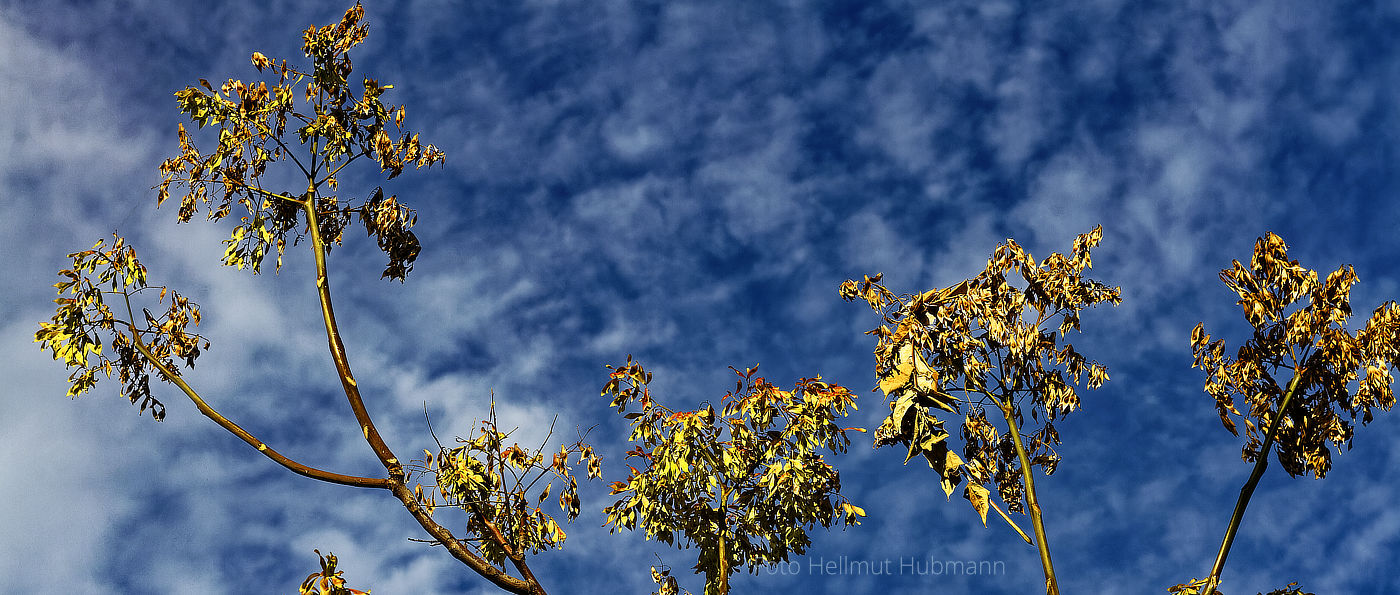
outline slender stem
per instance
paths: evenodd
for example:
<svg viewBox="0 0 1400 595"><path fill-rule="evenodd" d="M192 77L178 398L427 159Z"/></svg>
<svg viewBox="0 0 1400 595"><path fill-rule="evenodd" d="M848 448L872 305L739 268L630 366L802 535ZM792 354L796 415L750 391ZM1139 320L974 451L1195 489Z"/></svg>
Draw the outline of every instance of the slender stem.
<svg viewBox="0 0 1400 595"><path fill-rule="evenodd" d="M1002 399L993 398L1008 424L1009 431L1013 439L1026 489L1026 498L1038 549L1046 581L1046 595L1058 595L1059 592L1042 519L1042 515L1035 488L1031 465L1022 440L1018 425L1015 420L1012 400L1010 395L1004 393Z"/></svg>
<svg viewBox="0 0 1400 595"><path fill-rule="evenodd" d="M1291 399L1295 396L1304 373L1304 366L1294 369L1294 374L1288 385L1274 418L1265 435L1265 439L1250 476L1242 488L1216 558L1202 592L1206 595L1212 595L1219 584L1225 562L1242 520L1246 508L1259 481L1266 469L1268 459L1274 440L1275 432Z"/></svg>
<svg viewBox="0 0 1400 595"><path fill-rule="evenodd" d="M389 479L360 477L330 472L304 465L283 455L252 435L234 422L226 418L207 404L179 375L151 352L140 340L135 326L128 324L132 332L133 343L146 359L151 362L162 375L182 390L195 404L201 413L272 460L297 474L331 483L356 487L390 488Z"/></svg>
<svg viewBox="0 0 1400 595"><path fill-rule="evenodd" d="M324 177L315 183L318 186L334 176L345 167L360 157L362 155L354 155L350 157L343 163L337 166Z"/></svg>
<svg viewBox="0 0 1400 595"><path fill-rule="evenodd" d="M727 517L728 501L733 493L735 488L729 485L725 467L722 463L722 457L716 455L714 449L703 449L702 453L711 467L711 473L717 473L724 479L720 487L720 499L719 506L715 509L719 514L719 532L718 536L719 554L718 560L719 588L719 595L726 595L729 591L729 577L731 573L728 554L729 545L726 540L727 528ZM717 443L712 446L721 447Z"/></svg>
<svg viewBox="0 0 1400 595"><path fill-rule="evenodd" d="M719 509L720 517L718 573L719 573L719 595L726 595L729 591L729 578L730 572L726 539L727 525L727 503L731 488L726 485L721 488L721 500Z"/></svg>
<svg viewBox="0 0 1400 595"><path fill-rule="evenodd" d="M405 474L401 464L380 436L365 406L349 364L344 345L334 316L327 273L324 241L320 233L314 193L309 193L302 207L307 218L315 260L317 287L330 350L345 393L365 439L395 481L404 482Z"/></svg>

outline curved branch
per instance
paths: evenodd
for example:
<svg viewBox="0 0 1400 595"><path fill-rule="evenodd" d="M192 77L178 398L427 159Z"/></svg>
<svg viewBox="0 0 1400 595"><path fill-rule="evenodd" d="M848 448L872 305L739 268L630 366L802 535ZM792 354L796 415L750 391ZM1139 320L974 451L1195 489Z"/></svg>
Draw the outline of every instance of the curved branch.
<svg viewBox="0 0 1400 595"><path fill-rule="evenodd" d="M307 219L315 259L316 283L331 354L348 401L362 430L362 434L389 474L388 487L427 532L438 540L456 558L494 584L512 593L535 595L543 595L543 590L522 559L510 558L527 580L519 579L508 575L462 545L448 529L435 522L405 484L405 473L401 464L380 436L365 406L356 381L353 376L333 312L326 267L326 257L324 241L320 233L313 188L302 206ZM492 537L506 546L504 538L498 534Z"/></svg>
<svg viewBox="0 0 1400 595"><path fill-rule="evenodd" d="M180 388L195 404L201 413L275 462L297 474L330 483L359 487L381 488L386 489L391 487L390 480L382 478L371 478L346 475L322 470L299 463L285 456L268 446L235 423L223 416L207 404L181 377L153 355L140 339L136 327L128 323L132 333L133 344L166 378Z"/></svg>
<svg viewBox="0 0 1400 595"><path fill-rule="evenodd" d="M435 522L414 496L413 492L402 482L391 479L358 477L330 472L301 464L279 453L212 408L177 374L151 353L148 347L141 342L135 326L127 323L133 334L133 344L165 377L180 388L195 404L201 413L241 439L275 462L300 475L334 484L387 489L394 494L427 532L443 544L452 555L494 584L509 592L527 595L544 593L537 581L529 582L509 576L469 550L446 528ZM498 540L504 539L496 534Z"/></svg>

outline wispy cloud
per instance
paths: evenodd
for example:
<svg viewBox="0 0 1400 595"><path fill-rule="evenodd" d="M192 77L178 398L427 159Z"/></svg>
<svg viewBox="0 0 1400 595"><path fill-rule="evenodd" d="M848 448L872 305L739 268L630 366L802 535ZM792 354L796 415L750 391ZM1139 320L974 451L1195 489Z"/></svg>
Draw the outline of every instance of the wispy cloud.
<svg viewBox="0 0 1400 595"><path fill-rule="evenodd" d="M600 423L590 436L620 460L618 426L598 396L604 365L633 352L656 371L656 393L679 406L717 399L731 380L725 366L754 364L779 385L816 372L869 395L872 315L835 297L841 279L884 271L892 288L917 291L977 274L996 243L1012 236L1039 257L1068 249L1072 236L1105 225L1093 276L1124 288L1124 305L1086 314L1079 346L1109 366L1113 380L1064 425L1066 463L1042 484L1063 584L1077 589L1136 594L1202 574L1246 470L1191 371L1186 335L1195 323L1242 330L1232 298L1215 277L1269 228L1282 234L1305 265L1325 270L1352 262L1363 280L1354 293L1358 313L1396 296L1400 278L1389 261L1400 210L1392 207L1396 76L1395 11L1291 2L1142 5L1106 1L1030 9L1000 2L779 4L529 2L489 7L418 0L368 8L372 34L355 65L396 86L387 99L407 103L410 125L448 152L447 166L386 184L419 211L424 253L406 285L375 283L383 258L353 230L331 256L333 287L354 365L392 446L407 454L428 445L424 402L440 438L468 432L494 392L503 424L521 427L521 441L543 440L542 420L559 419L554 441ZM65 402L60 369L28 341L62 257L118 227L133 238L158 283L171 282L204 305L213 348L189 377L219 408L295 457L346 472L373 473L373 462L339 399L301 246L278 277L215 269L222 231L211 225L172 226L170 213L149 211L158 160L173 149L174 91L198 78L250 78L249 51L296 58L301 28L334 20L343 6L109 6L4 2L0 16L0 104L15 116L0 121L0 245L10 289L0 303L6 375L17 377L0 430L5 517L0 573L27 590L172 592L284 590L316 566L309 549L335 550L353 584L390 592L490 592L439 552L407 540L417 529L381 495L310 484L254 456L169 393L170 421L155 426L108 393ZM929 472L861 442L846 457L844 484L872 515L866 527L819 536L799 575L744 578L754 589L1027 592L1040 582L1033 554L1002 526L984 529L963 501L946 502ZM1395 551L1400 530L1372 495L1393 483L1384 435L1394 424L1381 419L1324 483L1266 477L1226 574L1231 592L1269 591L1294 577L1319 593L1394 589L1394 577L1342 563L1377 566ZM551 584L603 591L622 582L641 593L655 548L635 535L605 536L589 511L562 552L540 559ZM1008 576L879 577L813 574L811 560L923 555L1006 559ZM73 506L72 514L41 516L45 497L20 492L37 472ZM695 552L658 550L683 575ZM884 408L872 393L856 418L875 422ZM344 184L352 194L378 183L365 173ZM604 487L589 484L586 501L602 506Z"/></svg>

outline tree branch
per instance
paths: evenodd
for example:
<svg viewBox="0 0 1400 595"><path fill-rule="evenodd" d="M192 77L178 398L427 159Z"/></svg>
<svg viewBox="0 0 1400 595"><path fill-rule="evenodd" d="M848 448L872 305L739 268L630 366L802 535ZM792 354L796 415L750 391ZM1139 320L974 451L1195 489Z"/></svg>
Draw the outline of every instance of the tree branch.
<svg viewBox="0 0 1400 595"><path fill-rule="evenodd" d="M532 583L507 575L467 549L449 530L435 522L404 483L390 479L357 477L330 472L303 465L282 455L212 408L178 375L152 354L136 334L136 328L128 324L133 332L133 344L168 379L179 387L196 405L202 413L280 465L300 475L334 484L387 489L397 497L424 529L448 550L452 555L492 583L509 592L524 595L544 595L537 581Z"/></svg>
<svg viewBox="0 0 1400 595"><path fill-rule="evenodd" d="M544 595L543 591L523 561L512 558L527 580L518 579L505 573L469 550L446 528L434 521L405 484L405 473L401 464L380 436L365 406L349 364L333 311L327 274L325 244L320 232L313 188L302 207L307 219L315 259L316 281L330 351L345 393L366 441L389 473L388 487L427 532L438 540L456 558L485 578L506 591L526 595ZM497 537L503 544L505 538Z"/></svg>
<svg viewBox="0 0 1400 595"><path fill-rule="evenodd" d="M448 550L451 555L492 583L509 592L521 595L545 595L544 591L536 582L532 583L508 575L468 549L446 528L435 522L430 515L417 500L411 490L401 482L392 482L390 490L423 528Z"/></svg>
<svg viewBox="0 0 1400 595"><path fill-rule="evenodd" d="M477 501L471 501L469 505L474 513L490 531L490 537L500 545L508 558L521 574L527 589L524 593L544 595L544 591L526 562L523 553L516 550L508 541L495 523L491 521L483 514Z"/></svg>

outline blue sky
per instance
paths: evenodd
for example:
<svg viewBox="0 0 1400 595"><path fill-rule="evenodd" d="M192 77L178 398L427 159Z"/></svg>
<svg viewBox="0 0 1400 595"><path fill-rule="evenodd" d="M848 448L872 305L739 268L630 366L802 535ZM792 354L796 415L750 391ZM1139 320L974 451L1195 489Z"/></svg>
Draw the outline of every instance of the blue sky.
<svg viewBox="0 0 1400 595"><path fill-rule="evenodd" d="M874 387L870 310L836 297L841 280L882 271L896 292L946 286L977 273L996 244L1011 236L1040 258L1102 223L1094 277L1123 289L1123 305L1086 312L1079 349L1108 366L1112 380L1058 428L1064 440L1058 473L1037 483L1064 592L1149 593L1206 573L1248 468L1190 366L1189 331L1198 321L1235 347L1247 328L1217 274L1267 230L1281 235L1304 265L1325 272L1352 263L1361 280L1351 295L1358 314L1400 296L1395 207L1400 7L1381 3L1241 2L613 2L524 0L510 3L370 2L370 39L352 54L358 71L395 86L385 100L407 105L410 126L448 153L445 168L407 174L387 186L418 211L424 251L406 284L377 281L382 257L357 235L331 255L332 279L354 369L387 442L403 456L429 446L424 402L439 435L468 432L494 390L503 422L531 438L556 414L560 428L592 427L608 481L619 479L622 427L598 393L608 364L633 354L655 372L654 392L679 408L718 398L731 382L726 366L754 365L779 385L818 373L863 395L856 423L873 428L887 410ZM213 346L187 378L219 409L289 456L346 473L373 474L377 465L352 424L326 353L305 250L292 250L280 275L251 276L217 266L226 228L199 222L176 227L173 209L153 209L158 162L175 151L175 92L200 77L254 79L250 52L298 61L301 29L337 20L346 3L0 2L0 275L0 355L6 380L0 434L0 593L286 593L317 565L312 548L335 551L352 583L384 594L497 592L442 552L408 540L422 533L387 494L319 484L276 467L212 424L166 385L167 420L157 425L117 396L113 382L74 402L63 397L65 372L30 341L37 322L50 316L51 284L66 255L118 229L136 245L157 284L170 284L202 304ZM1031 593L1042 583L1035 551L996 520L985 530L965 501L946 502L931 470L858 440L839 462L847 495L871 514L862 527L818 534L793 574L736 578L735 592ZM1289 478L1274 464L1252 502L1225 574L1227 594L1266 591L1295 579L1317 593L1399 592L1400 514L1390 504L1400 480L1400 425L1381 413L1322 481ZM593 483L564 549L533 562L550 592L647 592L654 551L684 575L695 555L599 528L606 489ZM1001 560L1004 575L821 575L813 563L846 560ZM359 197L376 184L371 171L341 186Z"/></svg>

